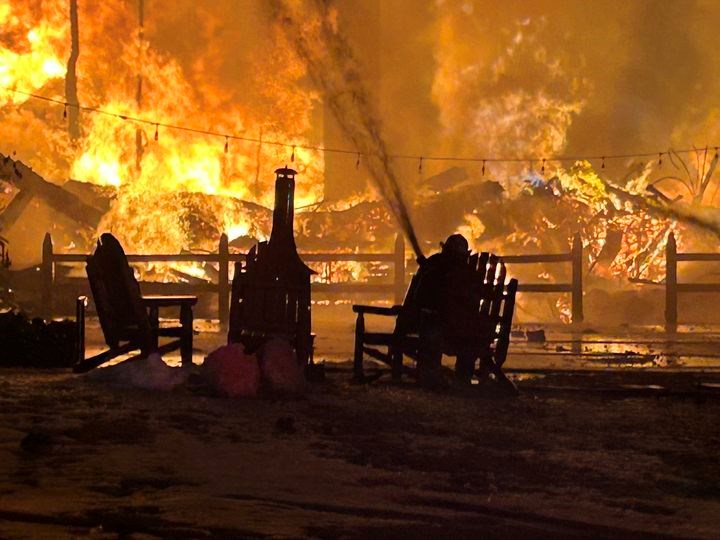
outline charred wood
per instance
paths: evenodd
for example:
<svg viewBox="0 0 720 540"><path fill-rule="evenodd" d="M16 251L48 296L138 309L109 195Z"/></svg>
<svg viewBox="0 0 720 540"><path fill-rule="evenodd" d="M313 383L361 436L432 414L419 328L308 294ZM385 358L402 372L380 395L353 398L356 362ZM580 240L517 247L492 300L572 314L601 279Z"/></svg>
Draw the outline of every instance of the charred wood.
<svg viewBox="0 0 720 540"><path fill-rule="evenodd" d="M22 191L26 191L34 196L39 196L44 200L55 210L77 222L95 228L103 216L103 212L94 207L84 203L76 196L57 185L47 181L25 164L8 156L0 154L0 177L11 183Z"/></svg>

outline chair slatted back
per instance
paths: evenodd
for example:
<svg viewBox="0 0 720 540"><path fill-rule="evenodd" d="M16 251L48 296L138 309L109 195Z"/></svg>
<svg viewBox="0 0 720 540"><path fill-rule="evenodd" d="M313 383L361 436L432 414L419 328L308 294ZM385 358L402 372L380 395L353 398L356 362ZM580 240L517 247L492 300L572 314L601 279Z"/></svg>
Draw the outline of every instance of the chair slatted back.
<svg viewBox="0 0 720 540"><path fill-rule="evenodd" d="M272 274L258 264L267 249L267 242L261 242L249 251L244 264L239 261L235 263L235 274L233 280L230 316L229 341L234 342L240 341L242 336L268 336L272 335L293 337L302 334L310 335L310 289L309 282L289 279L285 276Z"/></svg>
<svg viewBox="0 0 720 540"><path fill-rule="evenodd" d="M505 288L503 299L503 306L499 321L499 325L500 331L498 332L497 339L495 346L494 357L497 364L501 367L506 358L510 342L510 337L515 304L515 300L518 286L518 280L513 277Z"/></svg>
<svg viewBox="0 0 720 540"><path fill-rule="evenodd" d="M120 341L128 340L136 342L141 348L149 347L152 342L152 332L150 322L143 302L139 285L122 247L115 237L105 232L98 241L95 253L87 258L86 269L95 305L106 342L111 347L117 347Z"/></svg>

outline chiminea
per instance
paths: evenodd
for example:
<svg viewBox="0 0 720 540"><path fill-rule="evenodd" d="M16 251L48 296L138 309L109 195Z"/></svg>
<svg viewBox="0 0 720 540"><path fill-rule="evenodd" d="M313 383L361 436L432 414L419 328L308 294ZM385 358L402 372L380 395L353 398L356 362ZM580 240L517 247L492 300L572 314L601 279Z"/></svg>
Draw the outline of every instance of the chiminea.
<svg viewBox="0 0 720 540"><path fill-rule="evenodd" d="M300 275L306 273L308 277L314 272L303 263L298 254L294 238L293 226L294 222L294 195L296 170L285 167L276 170L275 195L275 204L273 212L273 220L271 233L267 248L267 255L269 262L273 267L278 264L276 271Z"/></svg>
<svg viewBox="0 0 720 540"><path fill-rule="evenodd" d="M304 264L298 254L293 234L295 171L286 167L276 170L275 203L271 235L268 242L261 242L248 252L245 263L236 263L233 281L228 339L230 343L241 342L250 353L269 339L276 338L286 339L295 347L299 363L308 363L312 353L310 290L310 277L314 272Z"/></svg>

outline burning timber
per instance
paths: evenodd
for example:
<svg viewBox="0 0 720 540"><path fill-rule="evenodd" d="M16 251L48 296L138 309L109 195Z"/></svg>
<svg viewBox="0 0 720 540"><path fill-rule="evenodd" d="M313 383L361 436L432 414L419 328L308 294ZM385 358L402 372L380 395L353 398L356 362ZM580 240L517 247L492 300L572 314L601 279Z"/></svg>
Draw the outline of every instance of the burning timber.
<svg viewBox="0 0 720 540"><path fill-rule="evenodd" d="M87 227L96 227L103 215L102 211L94 206L84 202L74 194L53 183L47 181L25 164L8 156L0 154L0 177L20 191L0 215L0 228L10 228L21 215L33 197L40 197L50 205L54 210Z"/></svg>

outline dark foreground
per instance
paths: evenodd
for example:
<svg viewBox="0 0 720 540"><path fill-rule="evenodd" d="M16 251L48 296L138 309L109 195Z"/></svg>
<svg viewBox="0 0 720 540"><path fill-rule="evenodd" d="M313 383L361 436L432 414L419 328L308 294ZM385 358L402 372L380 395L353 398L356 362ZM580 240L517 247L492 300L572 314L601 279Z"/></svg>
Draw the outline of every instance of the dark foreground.
<svg viewBox="0 0 720 540"><path fill-rule="evenodd" d="M519 399L427 394L409 386L396 387L380 381L370 386L350 386L347 374L336 374L300 401L233 401L180 392L165 394L101 386L65 373L5 370L0 377L0 537L5 538L153 538L254 537L379 538L716 537L720 525L720 400L714 392L665 394L544 389L526 390Z"/></svg>

